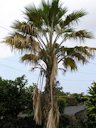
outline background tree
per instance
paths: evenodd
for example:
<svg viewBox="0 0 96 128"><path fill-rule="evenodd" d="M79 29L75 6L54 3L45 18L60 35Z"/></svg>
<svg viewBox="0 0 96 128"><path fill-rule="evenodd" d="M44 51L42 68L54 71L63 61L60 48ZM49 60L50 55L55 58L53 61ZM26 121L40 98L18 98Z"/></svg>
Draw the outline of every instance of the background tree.
<svg viewBox="0 0 96 128"><path fill-rule="evenodd" d="M20 77L18 77L14 80L8 80L2 79L0 76L0 128L22 128L26 127L28 128L35 127L39 128L41 127L37 127L33 119L33 115L32 98L32 94L34 86L28 86L27 80L26 79L24 75ZM28 116L25 116L26 115Z"/></svg>
<svg viewBox="0 0 96 128"><path fill-rule="evenodd" d="M17 49L23 52L22 61L27 62L33 64L34 68L39 68L41 73L46 79L45 89L44 90L45 94L44 98L45 104L42 109L43 109L43 116L45 120L45 126L50 127L57 127L59 120L59 115L58 108L56 103L55 90L55 85L57 72L59 68L59 64L62 63L63 67L62 70L64 71L68 69L74 70L77 69L77 62L82 62L83 64L87 62L90 57L92 57L92 52L90 51L94 50L94 48L90 48L86 46L85 47L81 46L69 47L64 46L64 45L69 38L69 40L71 39L83 41L87 38L92 38L92 34L91 33L86 31L87 30L76 30L76 25L78 25L79 21L80 18L86 15L87 14L83 10L75 11L71 13L67 13L67 9L61 5L59 0L54 0L50 1L42 1L42 3L39 7L31 6L25 8L25 12L24 13L25 17L26 17L24 21L15 21L12 27L15 31L9 36L5 39L6 44L10 45L13 49ZM38 110L38 113L35 117L37 123L40 122L41 118L40 111L42 110L37 109L40 104L40 98L39 100L35 99L35 103L37 107L34 107L36 113ZM37 88L34 95L40 95L40 92ZM74 26L75 23L75 28Z"/></svg>
<svg viewBox="0 0 96 128"><path fill-rule="evenodd" d="M65 99L66 94L64 93L63 89L60 85L59 81L57 81L56 84L56 90L55 88L57 102L59 109L60 114L63 114L64 112L64 108L66 105L66 97Z"/></svg>
<svg viewBox="0 0 96 128"><path fill-rule="evenodd" d="M31 110L32 112L32 91L33 91L31 87L30 88L26 88L25 86L27 83L27 81L24 76L20 77L19 77L14 80L15 81L9 80L5 80L1 78L0 79L0 117L5 118L11 117L13 118L17 118L18 114L21 112L27 111Z"/></svg>
<svg viewBox="0 0 96 128"><path fill-rule="evenodd" d="M89 89L88 94L90 94L86 97L88 98L87 103L87 115L88 119L87 122L88 128L93 127L91 128L95 128L96 126L96 82L93 82L91 87Z"/></svg>

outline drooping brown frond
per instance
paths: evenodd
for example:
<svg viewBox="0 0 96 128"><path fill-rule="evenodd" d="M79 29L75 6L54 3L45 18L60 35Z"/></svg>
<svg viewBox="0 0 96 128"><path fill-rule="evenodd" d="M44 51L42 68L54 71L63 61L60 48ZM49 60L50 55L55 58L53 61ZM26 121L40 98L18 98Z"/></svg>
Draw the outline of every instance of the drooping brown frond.
<svg viewBox="0 0 96 128"><path fill-rule="evenodd" d="M59 124L59 118L60 114L57 106L57 105L53 107L55 108L51 108L48 115L47 126L46 128L58 128Z"/></svg>
<svg viewBox="0 0 96 128"><path fill-rule="evenodd" d="M16 34L12 34L11 36L6 37L5 41L3 42L5 42L9 45L14 48L23 50L23 47L25 49L26 48L25 43L25 37L20 34L14 33Z"/></svg>
<svg viewBox="0 0 96 128"><path fill-rule="evenodd" d="M11 46L11 47L15 49L15 48L22 51L24 50L28 50L34 52L35 53L39 51L40 45L39 47L39 42L38 42L31 36L25 36L19 33L15 33L10 36L6 37L5 41L3 42L7 42L5 43Z"/></svg>
<svg viewBox="0 0 96 128"><path fill-rule="evenodd" d="M37 87L35 87L33 94L33 104L34 114L34 118L36 122L36 124L41 125L42 123L42 117L41 104L41 94L40 89L39 91Z"/></svg>
<svg viewBox="0 0 96 128"><path fill-rule="evenodd" d="M26 35L28 34L32 36L35 36L36 34L32 23L30 22L24 22L26 21L23 22L19 21L15 21L12 26L13 30L14 28L15 30L20 32Z"/></svg>

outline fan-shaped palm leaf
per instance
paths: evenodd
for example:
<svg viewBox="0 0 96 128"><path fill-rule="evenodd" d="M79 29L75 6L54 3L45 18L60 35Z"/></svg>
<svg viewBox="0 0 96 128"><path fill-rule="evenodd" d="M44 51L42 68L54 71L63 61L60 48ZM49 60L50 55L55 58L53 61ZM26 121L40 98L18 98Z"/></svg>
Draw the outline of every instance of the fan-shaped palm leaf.
<svg viewBox="0 0 96 128"><path fill-rule="evenodd" d="M81 11L72 12L71 14L67 15L63 23L63 25L61 21L61 25L65 26L68 25L76 23L78 23L79 19L87 14L84 10L79 10Z"/></svg>
<svg viewBox="0 0 96 128"><path fill-rule="evenodd" d="M39 60L38 56L37 56L34 54L26 54L21 58L23 62L26 61L30 63L36 64L36 62L37 64Z"/></svg>

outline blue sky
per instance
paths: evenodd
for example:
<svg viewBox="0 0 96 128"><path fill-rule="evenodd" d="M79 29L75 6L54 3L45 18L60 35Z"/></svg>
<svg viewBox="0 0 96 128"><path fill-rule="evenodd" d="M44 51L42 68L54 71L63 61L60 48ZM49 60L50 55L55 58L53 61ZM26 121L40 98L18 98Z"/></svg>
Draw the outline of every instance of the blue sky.
<svg viewBox="0 0 96 128"><path fill-rule="evenodd" d="M61 85L62 85L65 92L71 92L71 93L75 92L79 93L81 92L85 92L85 94L93 81L96 81L96 58L95 56L94 60L90 60L89 63L83 66L80 63L78 66L78 71L72 72L69 71L65 74L60 73L57 75ZM3 44L0 44L0 76L4 78L5 79L15 79L15 78L24 74L25 74L27 79L28 79L30 84L34 82L37 82L38 75L38 71L36 72L31 72L30 70L30 66L28 66L20 62L20 54L15 51L13 53L12 51L9 47ZM34 0L36 1L30 0L22 0L2 0L4 1L0 1L0 42L2 42L3 38L6 37L11 30L10 26L11 26L15 19L23 20L24 16L22 12L24 9L24 7L33 3L37 6L38 6L41 0ZM83 18L82 18L80 23L79 28L84 28L88 30L89 31L93 32L94 36L96 35L96 11L96 6L95 8L96 3L95 0L78 0L80 1L74 0L62 0L62 2L64 5L64 6L68 7L69 11L83 9L88 12L88 15ZM92 46L96 47L96 40L95 38L91 40L86 40L85 44L84 42L82 45L87 45L91 47ZM67 45L73 46L77 45L77 43L78 42L74 42L70 41L72 42L67 42ZM80 43L78 43L78 45L81 45Z"/></svg>

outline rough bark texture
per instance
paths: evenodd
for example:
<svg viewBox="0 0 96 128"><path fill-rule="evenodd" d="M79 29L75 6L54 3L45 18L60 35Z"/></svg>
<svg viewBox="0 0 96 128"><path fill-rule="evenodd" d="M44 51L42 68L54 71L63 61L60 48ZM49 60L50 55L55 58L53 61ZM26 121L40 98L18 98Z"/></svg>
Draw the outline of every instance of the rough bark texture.
<svg viewBox="0 0 96 128"><path fill-rule="evenodd" d="M51 108L51 94L50 81L51 69L50 71L48 70L46 74L46 83L44 93L44 98L43 105L44 103L43 108L43 112L44 124L44 128L46 128L47 121L48 117L48 114ZM55 97L55 83L53 85L53 96L54 100L56 100ZM53 81L55 82L55 80Z"/></svg>
<svg viewBox="0 0 96 128"><path fill-rule="evenodd" d="M46 83L44 93L44 106L43 111L44 109L43 113L44 121L44 128L46 128L47 121L48 117L48 113L50 109L51 105L51 101L50 88L50 77L51 73L49 70L46 74Z"/></svg>

